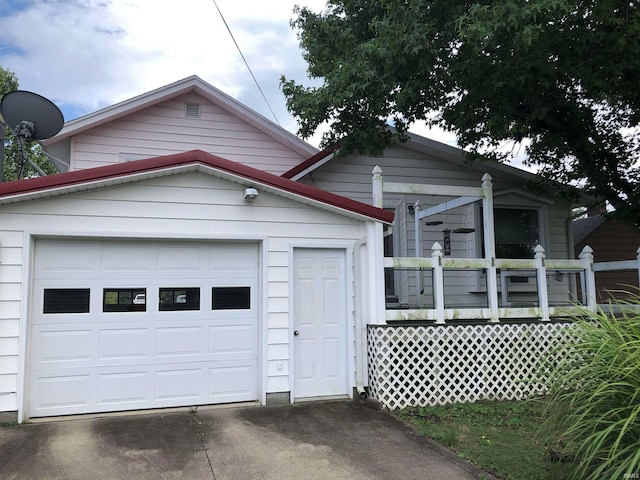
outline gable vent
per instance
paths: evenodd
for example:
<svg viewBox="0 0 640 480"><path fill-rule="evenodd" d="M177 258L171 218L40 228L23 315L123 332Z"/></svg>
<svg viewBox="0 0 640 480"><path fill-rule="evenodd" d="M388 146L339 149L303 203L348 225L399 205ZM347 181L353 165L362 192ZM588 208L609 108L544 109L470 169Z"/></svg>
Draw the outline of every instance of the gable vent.
<svg viewBox="0 0 640 480"><path fill-rule="evenodd" d="M198 104L190 103L186 103L185 105L185 109L186 117L199 118L201 114L201 106Z"/></svg>

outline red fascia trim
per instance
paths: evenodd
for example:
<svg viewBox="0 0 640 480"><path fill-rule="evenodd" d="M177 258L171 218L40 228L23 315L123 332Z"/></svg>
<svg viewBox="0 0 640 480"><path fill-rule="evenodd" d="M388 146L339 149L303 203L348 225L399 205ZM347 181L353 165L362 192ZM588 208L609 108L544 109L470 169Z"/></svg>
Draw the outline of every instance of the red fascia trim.
<svg viewBox="0 0 640 480"><path fill-rule="evenodd" d="M252 181L291 193L387 223L391 223L394 217L394 213L378 208L275 175L198 150L194 150L182 153L111 165L29 179L14 181L0 184L0 198L49 190L133 175L147 173L163 169L196 164L200 164L248 179Z"/></svg>
<svg viewBox="0 0 640 480"><path fill-rule="evenodd" d="M294 167L281 175L284 178L290 179L299 173L311 167L315 164L329 155L339 148L339 143L325 149L309 158L300 164Z"/></svg>

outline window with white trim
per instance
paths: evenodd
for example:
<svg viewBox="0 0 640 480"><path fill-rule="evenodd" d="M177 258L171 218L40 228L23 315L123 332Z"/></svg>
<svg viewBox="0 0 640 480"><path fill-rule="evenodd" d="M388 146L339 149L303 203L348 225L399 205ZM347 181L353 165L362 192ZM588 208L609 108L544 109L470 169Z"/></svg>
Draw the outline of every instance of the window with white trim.
<svg viewBox="0 0 640 480"><path fill-rule="evenodd" d="M495 250L496 258L527 259L533 259L536 246L541 243L542 234L540 212L538 208L495 206L494 212ZM477 253L479 257L484 257L484 247L483 214L482 207L480 207L479 224L481 229L478 229L480 242L478 242L480 247Z"/></svg>
<svg viewBox="0 0 640 480"><path fill-rule="evenodd" d="M538 209L530 208L512 208L494 207L494 221L496 258L529 259L533 259L535 252L535 248L540 242L540 222Z"/></svg>

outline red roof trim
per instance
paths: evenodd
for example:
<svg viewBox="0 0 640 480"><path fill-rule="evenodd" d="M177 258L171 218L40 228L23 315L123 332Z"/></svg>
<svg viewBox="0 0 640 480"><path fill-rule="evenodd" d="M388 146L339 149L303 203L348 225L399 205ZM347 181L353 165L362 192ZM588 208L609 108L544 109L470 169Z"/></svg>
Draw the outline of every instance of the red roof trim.
<svg viewBox="0 0 640 480"><path fill-rule="evenodd" d="M290 179L319 162L339 148L339 143L325 149L309 158L300 164L294 167L281 175L284 178Z"/></svg>
<svg viewBox="0 0 640 480"><path fill-rule="evenodd" d="M393 221L394 213L300 183L198 150L194 150L177 154L99 167L47 176L4 183L0 183L0 199L21 195L29 194L107 180L132 175L148 173L162 169L199 164L253 181L260 184L278 189L377 220L388 223Z"/></svg>

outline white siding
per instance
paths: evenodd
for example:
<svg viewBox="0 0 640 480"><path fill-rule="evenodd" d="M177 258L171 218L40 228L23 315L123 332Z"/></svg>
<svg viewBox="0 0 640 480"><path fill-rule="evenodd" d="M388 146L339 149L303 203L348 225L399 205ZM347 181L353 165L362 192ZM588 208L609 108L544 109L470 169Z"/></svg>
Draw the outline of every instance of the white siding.
<svg viewBox="0 0 640 480"><path fill-rule="evenodd" d="M18 370L22 368L23 360L18 358L20 348L19 329L27 319L21 318L22 306L21 302L23 262L24 241L30 235L51 237L64 236L94 238L115 237L181 239L254 239L264 241L266 252L260 266L266 269L264 290L266 299L265 338L262 347L266 355L266 393L290 391L290 339L290 255L294 245L319 244L341 248L350 246L366 235L366 227L362 222L262 192L256 201L250 204L243 202L243 187L199 172L152 179L137 183L0 207L0 362L0 411L17 410ZM350 271L349 278L353 281L354 275Z"/></svg>
<svg viewBox="0 0 640 480"><path fill-rule="evenodd" d="M0 411L10 411L16 409L15 403L17 398L19 334L21 298L22 262L22 242L23 236L21 231L8 229L0 232Z"/></svg>
<svg viewBox="0 0 640 480"><path fill-rule="evenodd" d="M138 159L171 154L197 149L279 175L300 163L304 158L286 146L201 96L191 93L159 104L75 136L72 142L71 157L71 171L117 163L131 159ZM185 112L185 103L201 104L201 114L199 118L186 117Z"/></svg>

